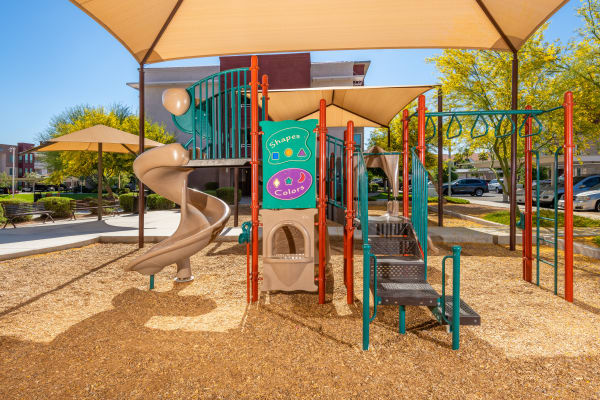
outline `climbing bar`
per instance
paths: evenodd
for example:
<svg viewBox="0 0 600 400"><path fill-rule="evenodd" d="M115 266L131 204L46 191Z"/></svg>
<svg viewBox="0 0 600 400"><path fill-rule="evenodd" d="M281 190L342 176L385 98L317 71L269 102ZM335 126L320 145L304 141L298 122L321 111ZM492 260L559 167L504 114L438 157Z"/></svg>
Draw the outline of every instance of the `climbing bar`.
<svg viewBox="0 0 600 400"><path fill-rule="evenodd" d="M489 129L489 125L485 116L486 115L477 115L473 124L470 131L470 135L472 139L474 139L485 136L488 134ZM474 132L478 122L481 119L485 127L485 130L483 134L475 134L474 136Z"/></svg>
<svg viewBox="0 0 600 400"><path fill-rule="evenodd" d="M380 300L377 294L377 259L376 255L372 254L370 254L370 258L372 259L373 263L373 292L374 306L374 310L373 314L369 319L369 323L372 323L375 319L377 315L377 306ZM361 227L361 229L368 230L368 227Z"/></svg>
<svg viewBox="0 0 600 400"><path fill-rule="evenodd" d="M458 137L462 134L462 125L459 118L455 115L452 115L452 116L446 130L446 136L448 139L452 139ZM450 132L452 127L452 125L456 122L458 126L458 133L454 135L450 136Z"/></svg>
<svg viewBox="0 0 600 400"><path fill-rule="evenodd" d="M523 121L519 128L518 132L520 137L523 138L539 135L542 131L543 127L542 123L539 120L536 115L526 115L523 119ZM526 127L527 123L529 119L535 121L538 128L535 132L530 128L528 133L523 134L522 132L524 127Z"/></svg>
<svg viewBox="0 0 600 400"><path fill-rule="evenodd" d="M514 115L539 115L547 113L558 109L562 109L564 107L560 106L547 110L539 110L533 109L529 110L525 109L519 110L491 110L469 111L451 111L431 112L427 112L425 116L438 117L452 117L453 115L460 116L475 116L479 115L492 116L503 115L507 116ZM418 114L417 111L413 116Z"/></svg>
<svg viewBox="0 0 600 400"><path fill-rule="evenodd" d="M426 116L425 130L427 130L428 124L429 126L430 122L433 127L433 134L430 136L426 137L426 139L424 140L428 141L436 137L437 132L436 129L436 125L433 120L433 117L429 116Z"/></svg>
<svg viewBox="0 0 600 400"><path fill-rule="evenodd" d="M517 128L516 127L514 120L512 118L508 118L511 124L511 128L509 132L501 135L500 131L502 126L502 123L505 118L508 114L502 114L495 128L494 136L497 138L503 138L508 137L515 133Z"/></svg>

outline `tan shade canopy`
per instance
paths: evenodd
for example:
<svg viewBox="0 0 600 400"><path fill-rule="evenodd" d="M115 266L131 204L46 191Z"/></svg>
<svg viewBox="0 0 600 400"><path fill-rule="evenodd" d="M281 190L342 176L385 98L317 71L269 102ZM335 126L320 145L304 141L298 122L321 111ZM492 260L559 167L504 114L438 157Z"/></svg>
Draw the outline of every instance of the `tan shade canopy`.
<svg viewBox="0 0 600 400"><path fill-rule="evenodd" d="M95 126L67 134L51 139L50 141L28 150L27 152L73 151L98 151L98 143L102 143L102 152L127 153L135 153L139 152L139 136L110 127L103 125L95 125ZM163 144L149 139L145 139L145 148L162 146Z"/></svg>
<svg viewBox="0 0 600 400"><path fill-rule="evenodd" d="M325 99L327 104L326 115L328 127L336 127L345 126L350 119L354 122L355 127L387 127L396 114L409 104L412 100L434 87L432 84L424 86L397 86L375 87L334 87L269 91L269 103L268 108L269 116L273 121L319 119L319 105L320 99ZM263 97L259 94L259 104Z"/></svg>
<svg viewBox="0 0 600 400"><path fill-rule="evenodd" d="M470 48L477 49L516 50L552 15L569 0L381 0L370 2L362 0L253 0L70 0L94 19L122 43L139 62L150 63L176 59L233 54L354 49L405 48Z"/></svg>

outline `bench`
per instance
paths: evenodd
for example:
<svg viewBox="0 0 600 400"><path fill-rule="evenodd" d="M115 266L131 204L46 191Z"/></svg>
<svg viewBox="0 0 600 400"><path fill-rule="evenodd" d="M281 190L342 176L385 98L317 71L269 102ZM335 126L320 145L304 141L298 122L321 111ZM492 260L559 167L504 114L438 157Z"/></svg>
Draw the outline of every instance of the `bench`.
<svg viewBox="0 0 600 400"><path fill-rule="evenodd" d="M93 211L98 209L98 206L94 204L90 204L87 200L71 200L70 205L71 216L74 221L76 219L75 212L78 211ZM111 210L110 215L116 215L118 206L119 208L119 203L117 199L113 200L109 200L107 204L102 204L102 210L107 209Z"/></svg>
<svg viewBox="0 0 600 400"><path fill-rule="evenodd" d="M6 221L2 229L5 229L9 222L12 224L15 229L16 227L14 220L17 218L23 216L35 215L39 214L44 217L44 224L48 218L53 222L55 221L52 217L53 211L49 210L46 210L44 203L20 203L18 204L3 204L4 214Z"/></svg>

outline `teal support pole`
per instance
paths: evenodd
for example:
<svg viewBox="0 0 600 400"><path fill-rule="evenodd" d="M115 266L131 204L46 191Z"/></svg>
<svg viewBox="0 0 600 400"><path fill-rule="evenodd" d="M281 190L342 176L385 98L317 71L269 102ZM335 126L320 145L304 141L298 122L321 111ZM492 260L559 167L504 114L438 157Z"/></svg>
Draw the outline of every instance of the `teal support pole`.
<svg viewBox="0 0 600 400"><path fill-rule="evenodd" d="M150 275L149 285L149 289L152 290L154 289L154 275Z"/></svg>
<svg viewBox="0 0 600 400"><path fill-rule="evenodd" d="M452 350L458 350L460 345L459 333L460 321L460 260L461 246L453 246L452 250L453 252L453 303L452 334Z"/></svg>
<svg viewBox="0 0 600 400"><path fill-rule="evenodd" d="M400 305L399 308L399 332L400 334L404 334L406 333L405 316L405 307L404 305Z"/></svg>

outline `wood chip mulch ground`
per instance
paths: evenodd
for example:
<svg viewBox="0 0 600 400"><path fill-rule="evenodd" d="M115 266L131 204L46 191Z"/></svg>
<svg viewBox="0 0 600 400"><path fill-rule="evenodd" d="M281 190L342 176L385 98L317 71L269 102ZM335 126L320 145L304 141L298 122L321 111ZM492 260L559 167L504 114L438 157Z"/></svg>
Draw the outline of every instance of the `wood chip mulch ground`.
<svg viewBox="0 0 600 400"><path fill-rule="evenodd" d="M552 277L547 266L542 269L541 288L521 281L521 252L510 252L502 246L463 246L461 295L482 317L481 327L462 327L460 351L451 351L449 333L435 323L428 308L408 307L406 336L398 335L398 309L382 306L372 327L371 351L361 351L362 254L356 246L355 302L346 306L342 272L341 242L333 240L332 262L328 274L327 304L318 306L316 293L264 293L257 305L246 306L245 257L244 247L235 243L213 243L191 260L196 280L186 284L173 284L174 267L170 267L156 276L156 290L148 291L148 277L122 271L124 264L141 252L129 244L101 244L2 262L0 268L0 399L125 398L129 399L246 398L275 399L304 398L374 398L481 399L536 398L600 399L600 262L579 256L575 260L575 304L570 304L552 293ZM438 245L439 254L429 256L431 283L440 289L440 258L451 250L445 245ZM562 269L558 285L562 292Z"/></svg>

